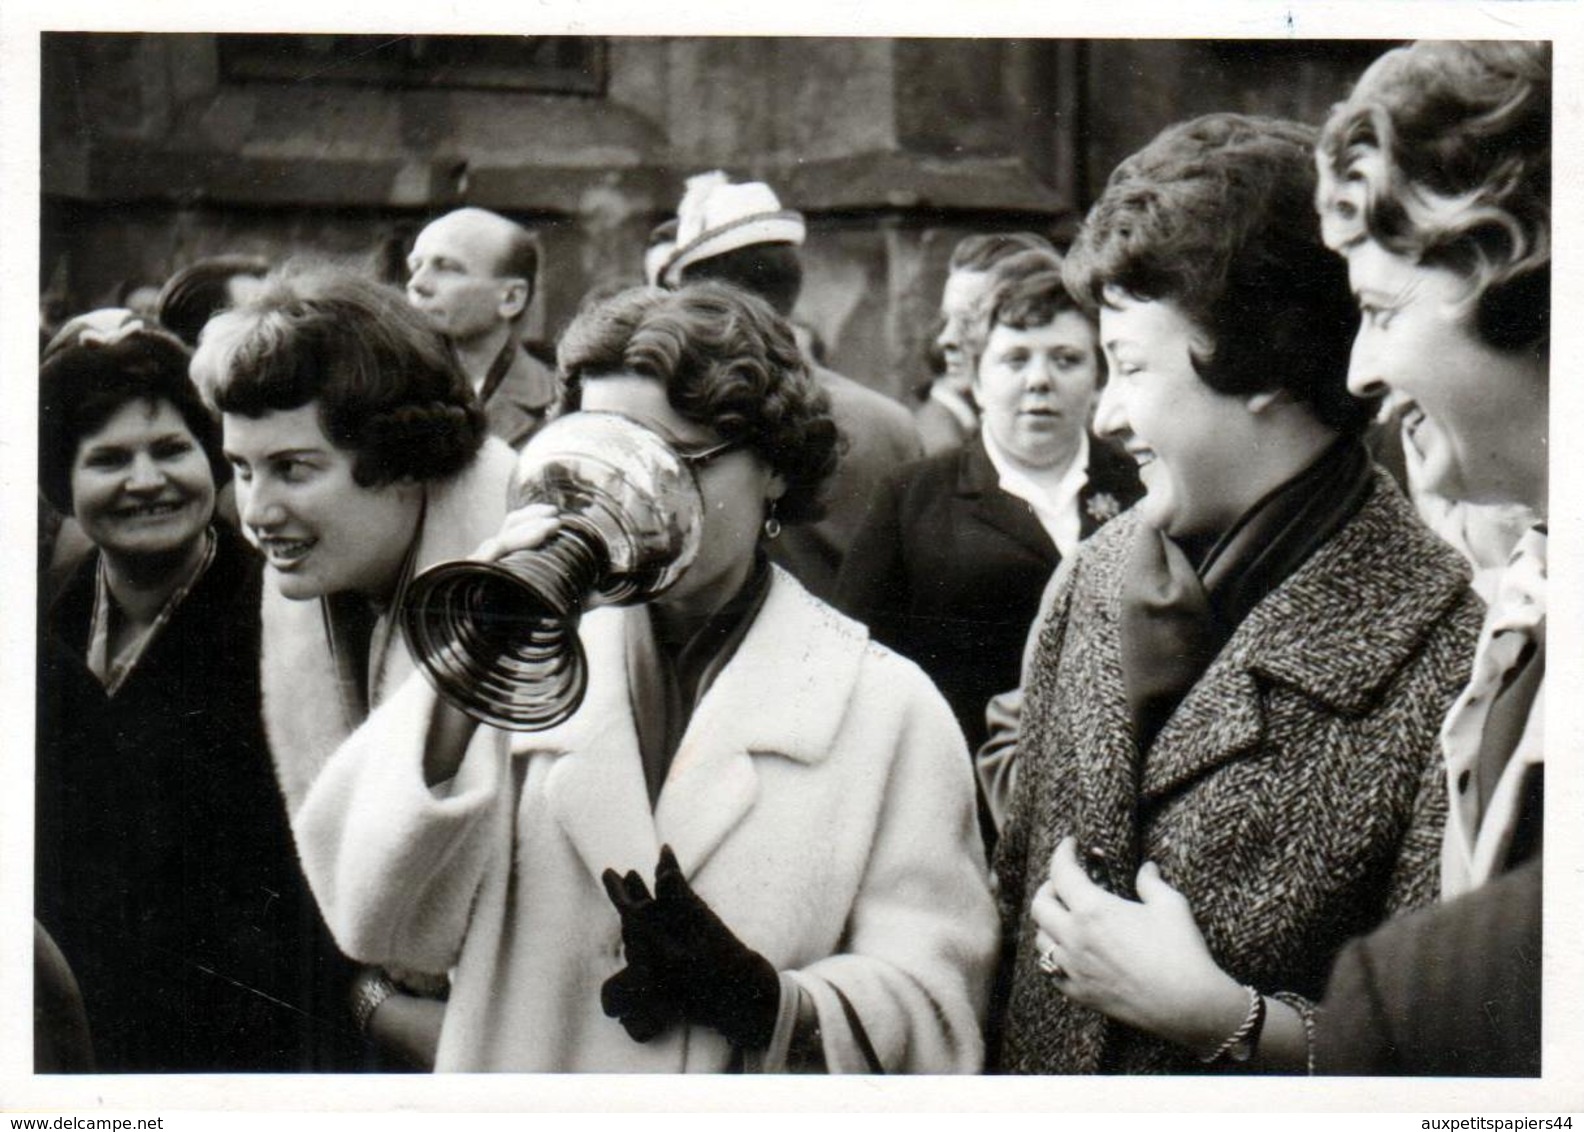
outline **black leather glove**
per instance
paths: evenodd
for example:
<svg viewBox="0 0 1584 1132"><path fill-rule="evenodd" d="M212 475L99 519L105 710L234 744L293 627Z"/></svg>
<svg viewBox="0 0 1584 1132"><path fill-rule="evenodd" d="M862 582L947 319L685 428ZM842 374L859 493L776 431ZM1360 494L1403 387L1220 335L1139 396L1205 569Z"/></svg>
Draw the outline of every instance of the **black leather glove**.
<svg viewBox="0 0 1584 1132"><path fill-rule="evenodd" d="M768 960L742 943L689 885L669 846L661 848L653 896L636 871L623 877L608 869L602 876L608 895L620 916L628 966L605 983L601 994L603 1012L620 1020L634 1040L647 1041L679 1019L716 1029L736 1046L757 1050L769 1045L778 1013L780 992L778 973Z"/></svg>

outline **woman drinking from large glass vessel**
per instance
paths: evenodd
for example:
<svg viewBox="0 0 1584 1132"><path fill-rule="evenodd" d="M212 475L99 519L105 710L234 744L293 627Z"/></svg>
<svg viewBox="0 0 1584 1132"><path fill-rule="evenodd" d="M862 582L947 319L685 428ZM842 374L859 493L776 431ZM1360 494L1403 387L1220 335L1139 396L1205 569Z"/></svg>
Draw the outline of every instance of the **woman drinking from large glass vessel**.
<svg viewBox="0 0 1584 1132"><path fill-rule="evenodd" d="M452 969L453 989L439 1051L440 1069L538 1071L975 1071L983 1059L980 1031L995 932L962 740L947 706L924 676L768 563L764 545L783 524L809 518L835 456L836 430L785 324L764 302L722 284L701 284L674 292L630 291L580 315L559 346L569 409L622 415L659 435L693 470L704 507L699 552L674 585L647 606L595 608L580 621L590 677L581 710L550 730L516 734L478 725L439 700L423 678L410 679L326 765L296 819L309 877L343 946L364 960ZM488 561L546 544L562 522L551 507L525 505L475 555Z"/></svg>

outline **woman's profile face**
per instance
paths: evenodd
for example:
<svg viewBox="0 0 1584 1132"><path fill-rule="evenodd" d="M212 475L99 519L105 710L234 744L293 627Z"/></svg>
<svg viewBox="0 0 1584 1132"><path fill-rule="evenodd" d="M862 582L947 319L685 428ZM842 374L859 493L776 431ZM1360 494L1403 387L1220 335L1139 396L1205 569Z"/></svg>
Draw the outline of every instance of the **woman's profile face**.
<svg viewBox="0 0 1584 1132"><path fill-rule="evenodd" d="M405 481L366 488L353 479L354 454L333 444L321 429L318 401L294 409L268 412L257 419L227 412L223 417L225 451L235 470L238 512L246 534L262 552L283 596L300 601L343 592L357 592L377 601L388 601L398 584L402 564L416 534L423 500L422 487Z"/></svg>
<svg viewBox="0 0 1584 1132"><path fill-rule="evenodd" d="M1199 328L1171 301L1140 300L1110 289L1100 310L1100 334L1111 372L1095 413L1095 432L1118 440L1137 462L1146 494L1138 505L1143 520L1172 537L1217 535L1227 530L1246 508L1249 494L1243 460L1253 442L1251 413L1242 399L1218 392L1203 382L1193 367L1191 350L1204 345Z"/></svg>
<svg viewBox="0 0 1584 1132"><path fill-rule="evenodd" d="M732 598L749 574L771 496L780 497L785 484L752 449L736 446L694 468L705 508L698 555L672 587L657 600L662 604L692 611L711 611ZM669 404L663 383L645 375L621 375L584 378L581 400L582 410L618 413L653 429L682 454L703 451L721 443L723 438L710 429L684 418Z"/></svg>
<svg viewBox="0 0 1584 1132"><path fill-rule="evenodd" d="M1346 249L1350 280L1362 316L1351 359L1348 385L1357 396L1377 395L1387 389L1403 418L1404 440L1420 458L1426 489L1446 498L1485 502L1530 498L1527 480L1544 468L1548 404L1544 383L1520 382L1501 354L1479 338L1467 280L1449 269L1416 263L1365 237Z"/></svg>
<svg viewBox="0 0 1584 1132"><path fill-rule="evenodd" d="M974 389L983 412L984 424L1001 448L1023 465L1043 469L1071 456L1089 421L1098 382L1095 328L1083 314L1071 310L1059 312L1048 325L1026 329L997 325L991 330L978 366Z"/></svg>
<svg viewBox="0 0 1584 1132"><path fill-rule="evenodd" d="M208 457L176 407L167 401L138 399L120 406L98 430L80 439L71 470L72 512L90 539L107 554L128 558L169 555L192 545L209 524L215 505L215 485Z"/></svg>
<svg viewBox="0 0 1584 1132"><path fill-rule="evenodd" d="M973 363L969 340L971 327L979 305L988 289L990 275L984 271L957 270L949 273L943 288L939 317L941 325L935 343L941 352L945 367L944 377L966 389L973 378Z"/></svg>

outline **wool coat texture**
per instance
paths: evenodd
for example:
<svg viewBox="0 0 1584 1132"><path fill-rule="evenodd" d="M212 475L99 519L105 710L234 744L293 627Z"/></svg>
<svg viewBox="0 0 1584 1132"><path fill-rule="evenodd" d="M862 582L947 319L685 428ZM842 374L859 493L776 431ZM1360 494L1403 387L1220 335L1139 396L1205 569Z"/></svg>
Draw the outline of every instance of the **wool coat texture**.
<svg viewBox="0 0 1584 1132"><path fill-rule="evenodd" d="M1204 1071L1193 1053L1078 1006L1038 967L1029 905L1063 836L1100 847L1130 875L1147 859L1185 896L1215 961L1234 978L1310 1012L1341 944L1397 912L1434 901L1447 796L1437 740L1441 720L1469 673L1481 612L1463 561L1426 529L1385 474L1377 470L1372 493L1346 525L1250 612L1144 753L1137 750L1123 688L1118 623L1126 561L1140 518L1135 510L1106 526L1079 553L1044 626L1029 671L1019 748L1020 770L996 863L1006 952L995 1002L995 1063L1001 1071L1027 1073L1139 1073Z"/></svg>
<svg viewBox="0 0 1584 1132"><path fill-rule="evenodd" d="M640 1045L600 1009L600 985L624 966L618 917L600 882L604 869L635 870L652 883L660 846L669 843L694 888L731 930L813 1000L828 1070L865 1071L869 1052L886 1072L972 1072L982 1067L982 1020L996 941L995 913L974 823L973 788L962 740L944 702L916 666L870 642L864 629L810 596L791 576L777 568L764 604L735 653L697 705L653 810L639 757L627 664L628 634L646 609L597 609L579 627L589 664L587 697L576 715L550 731L512 735L482 726L475 732L456 777L431 789L423 781L423 743L437 699L422 677L407 680L331 758L295 822L310 881L341 944L360 960L451 972L451 993L436 1068L469 1071L719 1072L739 1063L730 1045L711 1029L679 1025ZM776 1043L743 1068L779 1069ZM779 1032L786 1034L789 995L784 994Z"/></svg>

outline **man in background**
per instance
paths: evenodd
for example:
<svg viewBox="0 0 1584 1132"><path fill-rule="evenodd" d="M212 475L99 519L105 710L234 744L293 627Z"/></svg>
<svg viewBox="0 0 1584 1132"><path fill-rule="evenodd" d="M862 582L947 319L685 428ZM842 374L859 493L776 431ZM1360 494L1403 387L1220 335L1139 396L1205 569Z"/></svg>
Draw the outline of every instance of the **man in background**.
<svg viewBox="0 0 1584 1132"><path fill-rule="evenodd" d="M485 410L490 432L518 449L549 419L559 392L553 370L527 352L522 333L534 292L539 252L530 232L511 220L481 208L468 207L442 215L420 231L408 260L407 298L449 341Z"/></svg>

